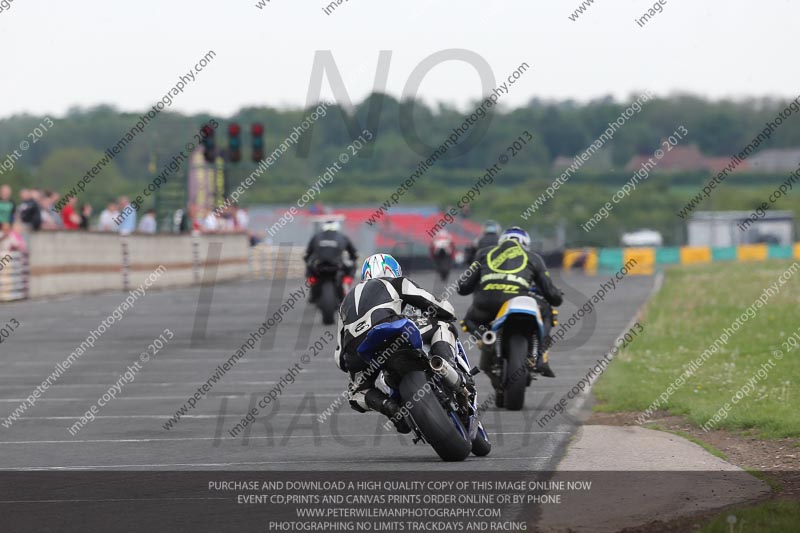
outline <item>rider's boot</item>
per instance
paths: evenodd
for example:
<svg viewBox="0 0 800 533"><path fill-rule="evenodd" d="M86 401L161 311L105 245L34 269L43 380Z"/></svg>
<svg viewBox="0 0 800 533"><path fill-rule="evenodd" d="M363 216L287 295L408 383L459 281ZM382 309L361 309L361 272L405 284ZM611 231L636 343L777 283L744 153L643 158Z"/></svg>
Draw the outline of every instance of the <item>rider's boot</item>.
<svg viewBox="0 0 800 533"><path fill-rule="evenodd" d="M496 356L496 349L494 345L486 345L480 340L477 344L480 350L479 363L479 369L490 378L493 388L497 391L501 391L502 387L502 380L500 376L502 370L499 366ZM497 393L502 396L501 392Z"/></svg>
<svg viewBox="0 0 800 533"><path fill-rule="evenodd" d="M536 372L540 374L545 377L554 378L556 376L549 364L549 352L545 351L537 358L536 367Z"/></svg>
<svg viewBox="0 0 800 533"><path fill-rule="evenodd" d="M390 419L399 433L406 434L410 433L411 429L402 414L400 405L394 400L379 390L374 388L365 391L365 402L367 406L374 410L379 412Z"/></svg>
<svg viewBox="0 0 800 533"><path fill-rule="evenodd" d="M536 360L535 371L545 377L553 378L556 377L549 364L549 351L548 349L553 343L552 339L548 333L545 337L545 344L540 349L540 354ZM558 326L558 315L559 313L557 309L551 309L550 319L552 327Z"/></svg>

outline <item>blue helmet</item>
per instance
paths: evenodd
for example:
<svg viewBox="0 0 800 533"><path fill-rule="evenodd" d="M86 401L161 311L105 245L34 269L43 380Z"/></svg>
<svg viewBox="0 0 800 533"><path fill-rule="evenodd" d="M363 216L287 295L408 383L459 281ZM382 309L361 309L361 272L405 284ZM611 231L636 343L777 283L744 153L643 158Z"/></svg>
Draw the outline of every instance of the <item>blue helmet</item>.
<svg viewBox="0 0 800 533"><path fill-rule="evenodd" d="M519 227L513 226L505 230L499 238L499 242L503 242L507 240L515 240L521 245L523 249L528 250L530 243L530 238L527 232Z"/></svg>
<svg viewBox="0 0 800 533"><path fill-rule="evenodd" d="M398 262L390 254L374 254L366 259L362 267L361 276L362 281L378 278L397 278L402 276L402 271Z"/></svg>

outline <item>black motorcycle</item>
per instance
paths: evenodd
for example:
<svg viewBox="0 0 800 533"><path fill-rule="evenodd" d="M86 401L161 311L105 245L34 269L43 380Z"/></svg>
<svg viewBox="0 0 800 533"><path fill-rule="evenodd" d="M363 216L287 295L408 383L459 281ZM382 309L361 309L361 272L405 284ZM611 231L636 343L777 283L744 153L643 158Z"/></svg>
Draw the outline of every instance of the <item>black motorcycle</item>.
<svg viewBox="0 0 800 533"><path fill-rule="evenodd" d="M325 261L314 264L314 275L310 278L312 295L312 299L322 313L322 320L324 325L333 325L336 321L336 312L352 282L352 278L346 275L341 264Z"/></svg>
<svg viewBox="0 0 800 533"><path fill-rule="evenodd" d="M433 258L435 269L442 281L446 282L453 266L453 259L450 253L444 249L437 249Z"/></svg>

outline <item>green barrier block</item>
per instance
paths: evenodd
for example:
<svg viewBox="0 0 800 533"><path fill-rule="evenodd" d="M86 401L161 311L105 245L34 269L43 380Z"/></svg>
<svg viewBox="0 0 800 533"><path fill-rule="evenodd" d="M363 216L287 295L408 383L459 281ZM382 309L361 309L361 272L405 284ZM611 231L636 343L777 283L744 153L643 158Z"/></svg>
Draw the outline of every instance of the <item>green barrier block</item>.
<svg viewBox="0 0 800 533"><path fill-rule="evenodd" d="M662 247L656 249L656 265L671 264L680 264L680 247Z"/></svg>
<svg viewBox="0 0 800 533"><path fill-rule="evenodd" d="M623 250L620 248L605 248L598 251L598 271L603 272L608 272L618 270L623 266Z"/></svg>
<svg viewBox="0 0 800 533"><path fill-rule="evenodd" d="M794 251L792 246L787 246L769 245L768 250L768 259L792 259L794 255Z"/></svg>
<svg viewBox="0 0 800 533"><path fill-rule="evenodd" d="M737 260L737 251L736 247L712 247L712 261L733 261Z"/></svg>

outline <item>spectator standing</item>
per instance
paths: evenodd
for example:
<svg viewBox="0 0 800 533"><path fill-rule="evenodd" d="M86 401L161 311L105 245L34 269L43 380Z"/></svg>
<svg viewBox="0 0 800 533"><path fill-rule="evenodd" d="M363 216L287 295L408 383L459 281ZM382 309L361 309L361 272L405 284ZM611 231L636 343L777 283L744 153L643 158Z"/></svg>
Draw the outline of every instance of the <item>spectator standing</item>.
<svg viewBox="0 0 800 533"><path fill-rule="evenodd" d="M79 213L77 213L75 207L77 203L77 197L73 196L68 201L61 211L61 216L63 228L66 230L78 230L81 226L81 217Z"/></svg>
<svg viewBox="0 0 800 533"><path fill-rule="evenodd" d="M196 204L188 204L188 213L186 216L187 222L186 226L189 232L193 235L199 235L202 231L202 213L199 208Z"/></svg>
<svg viewBox="0 0 800 533"><path fill-rule="evenodd" d="M108 203L106 208L100 213L97 230L103 232L114 232L119 231L114 220L119 214L116 203L112 201Z"/></svg>
<svg viewBox="0 0 800 533"><path fill-rule="evenodd" d="M45 190L42 195L40 203L39 201L41 220L42 222L41 229L46 230L55 230L60 228L60 224L58 222L60 219L54 209L54 206L58 199L59 195L51 191Z"/></svg>
<svg viewBox="0 0 800 533"><path fill-rule="evenodd" d="M0 224L13 224L16 204L12 199L12 188L8 185L5 184L0 187Z"/></svg>
<svg viewBox="0 0 800 533"><path fill-rule="evenodd" d="M229 231L233 223L233 219L231 213L229 209L225 209L219 216L215 212L211 212L216 219L215 223L216 227L216 231ZM204 226L210 227L211 223L204 220Z"/></svg>
<svg viewBox="0 0 800 533"><path fill-rule="evenodd" d="M41 207L39 204L40 194L39 189L22 189L20 192L20 198L21 202L19 207L18 214L19 219L23 224L23 228L28 231L39 231L42 225L41 214Z"/></svg>
<svg viewBox="0 0 800 533"><path fill-rule="evenodd" d="M246 208L238 208L235 213L236 224L238 231L243 232L249 232L249 226L250 218L248 212Z"/></svg>
<svg viewBox="0 0 800 533"><path fill-rule="evenodd" d="M92 208L90 204L82 204L80 210L80 229L85 230L89 230L89 226L90 218L92 214Z"/></svg>
<svg viewBox="0 0 800 533"><path fill-rule="evenodd" d="M214 233L219 232L222 228L220 223L216 215L213 211L208 211L206 215L202 219L202 231L206 233Z"/></svg>
<svg viewBox="0 0 800 533"><path fill-rule="evenodd" d="M136 209L132 207L128 198L123 196L119 200L119 210L123 217L123 218L119 224L119 233L122 235L129 235L135 231L137 226L137 220ZM130 205L130 208L126 210Z"/></svg>
<svg viewBox="0 0 800 533"><path fill-rule="evenodd" d="M156 215L156 211L153 209L149 209L142 218L139 224L138 229L139 232L149 234L155 234L157 229Z"/></svg>

